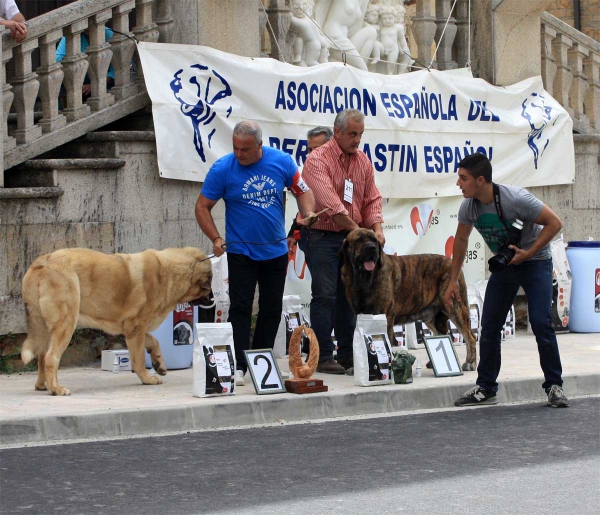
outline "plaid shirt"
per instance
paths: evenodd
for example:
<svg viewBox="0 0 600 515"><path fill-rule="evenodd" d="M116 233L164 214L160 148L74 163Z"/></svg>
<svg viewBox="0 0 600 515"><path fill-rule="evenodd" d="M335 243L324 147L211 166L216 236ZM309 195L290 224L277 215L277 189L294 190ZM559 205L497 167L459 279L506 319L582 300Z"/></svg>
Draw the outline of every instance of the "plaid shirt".
<svg viewBox="0 0 600 515"><path fill-rule="evenodd" d="M373 166L367 156L359 150L351 155L348 170L345 166L345 156L333 137L330 141L310 153L303 169L302 176L313 192L316 202L315 212L321 211L326 207L330 208L327 212L320 215L318 221L311 226L312 229L324 230L338 232L344 229L333 221L332 216L338 214L348 215L359 227L371 228L374 223L383 223L381 195L375 184ZM353 200L351 204L343 200L345 179L350 179L353 184Z"/></svg>

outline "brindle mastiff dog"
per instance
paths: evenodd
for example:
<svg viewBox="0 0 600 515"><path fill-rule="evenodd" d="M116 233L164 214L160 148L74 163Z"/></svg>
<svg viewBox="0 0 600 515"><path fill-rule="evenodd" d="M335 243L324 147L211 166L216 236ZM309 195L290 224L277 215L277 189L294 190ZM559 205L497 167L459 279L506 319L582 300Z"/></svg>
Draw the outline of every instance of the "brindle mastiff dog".
<svg viewBox="0 0 600 515"><path fill-rule="evenodd" d="M151 334L178 304L187 303L196 304L210 292L212 277L212 266L205 253L198 249L188 247L167 249L162 251L150 250L135 254L119 254L109 255L86 249L64 249L42 256L35 260L24 276L22 294L27 312L28 335L23 345L21 356L24 364L38 356L38 377L35 390L49 390L52 395L70 395L70 390L59 385L57 375L61 357L69 343L75 328L96 328L113 335L124 334L133 370L144 384L161 384L159 376L149 374L145 367L145 350L150 353L153 366L160 375L166 375L167 369L158 341Z"/></svg>
<svg viewBox="0 0 600 515"><path fill-rule="evenodd" d="M447 320L452 320L467 343L467 358L461 369L466 371L475 370L476 354L476 340L471 330L466 285L462 271L459 276L460 298L450 306L444 305L444 298L450 278L452 263L450 259L439 255L430 254L399 256L385 255L374 232L366 229L358 229L349 233L340 250L340 255L344 261L341 271L341 275L349 302L356 314L386 314L390 342L394 341L393 325L422 320L436 334L448 334Z"/></svg>

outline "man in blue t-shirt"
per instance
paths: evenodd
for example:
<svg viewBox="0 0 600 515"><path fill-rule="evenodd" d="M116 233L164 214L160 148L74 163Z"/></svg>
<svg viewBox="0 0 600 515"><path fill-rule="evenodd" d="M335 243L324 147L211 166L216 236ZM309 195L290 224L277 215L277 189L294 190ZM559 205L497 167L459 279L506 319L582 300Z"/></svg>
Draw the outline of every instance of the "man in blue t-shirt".
<svg viewBox="0 0 600 515"><path fill-rule="evenodd" d="M495 404L501 360L501 330L520 286L527 297L529 320L537 341L540 363L545 379L543 385L548 397L548 404L554 407L568 407L569 403L562 389L562 369L559 351L551 316L552 292L552 263L549 243L562 227L561 220L549 207L521 187L492 184L492 165L485 155L477 153L468 156L459 163L457 183L465 198L459 209L457 230L453 247L452 272L445 300L449 304L459 297L458 276L465 258L470 233L475 226L495 256L489 261L491 274L487 285L483 307L477 384L454 403L458 406L468 406L482 404ZM522 230L517 229L512 225L518 220L522 222Z"/></svg>
<svg viewBox="0 0 600 515"><path fill-rule="evenodd" d="M284 188L289 188L296 198L299 211L305 219L314 217L315 202L313 194L304 182L291 156L277 149L262 146L262 131L256 122L242 121L235 126L233 133L233 152L216 161L208 172L195 208L196 217L203 232L211 239L215 256L221 256L226 245L229 277L230 310L228 319L232 324L237 363L236 384L243 384L243 377L247 369L244 351L249 349L252 306L257 282L259 289L259 309L253 340L253 348L273 348L282 312L282 301L288 262L284 210ZM225 201L226 241L220 236L210 212L220 198Z"/></svg>

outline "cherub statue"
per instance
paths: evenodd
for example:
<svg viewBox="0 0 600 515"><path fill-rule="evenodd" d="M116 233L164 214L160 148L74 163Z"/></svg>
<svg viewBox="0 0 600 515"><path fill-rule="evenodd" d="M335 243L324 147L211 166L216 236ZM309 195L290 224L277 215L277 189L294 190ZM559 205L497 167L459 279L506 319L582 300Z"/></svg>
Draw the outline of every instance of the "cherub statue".
<svg viewBox="0 0 600 515"><path fill-rule="evenodd" d="M383 6L380 8L381 28L379 38L383 46L385 59L388 62L386 68L388 76L396 73L397 66L396 62L398 58L400 50L399 44L400 32L398 24L396 24L396 18L393 6Z"/></svg>
<svg viewBox="0 0 600 515"><path fill-rule="evenodd" d="M313 13L315 0L294 0L291 5L293 15L291 20L290 31L290 35L294 37L292 46L293 50L293 64L304 66L312 66L320 63L327 62L328 53L326 40L322 35L317 25L311 20Z"/></svg>
<svg viewBox="0 0 600 515"><path fill-rule="evenodd" d="M398 69L398 73L401 74L409 72L411 67L414 62L410 55L410 50L407 43L406 36L405 16L406 10L402 5L398 4L394 8L396 19L396 24L398 28L398 44L399 48Z"/></svg>
<svg viewBox="0 0 600 515"><path fill-rule="evenodd" d="M362 27L367 27L369 26L374 28L378 34L380 30L379 21L380 7L376 4L370 4L367 8L365 15L365 20ZM374 43L369 62L367 63L369 71L375 72L377 67L377 63L381 60L381 56L384 52L383 44L377 38Z"/></svg>

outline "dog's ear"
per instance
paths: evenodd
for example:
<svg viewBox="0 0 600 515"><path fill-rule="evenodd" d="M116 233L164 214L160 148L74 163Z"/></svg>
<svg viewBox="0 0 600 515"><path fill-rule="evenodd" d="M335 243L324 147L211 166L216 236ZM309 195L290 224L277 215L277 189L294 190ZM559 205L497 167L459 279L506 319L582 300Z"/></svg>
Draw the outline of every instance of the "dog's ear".
<svg viewBox="0 0 600 515"><path fill-rule="evenodd" d="M376 263L376 266L379 267L383 266L383 254L384 254L382 245L376 234L375 238L378 251L378 255Z"/></svg>
<svg viewBox="0 0 600 515"><path fill-rule="evenodd" d="M344 259L344 260L348 259L347 254L348 256L348 249L349 245L348 241L348 237L346 237L343 242L342 246L339 251L338 253L340 258Z"/></svg>

